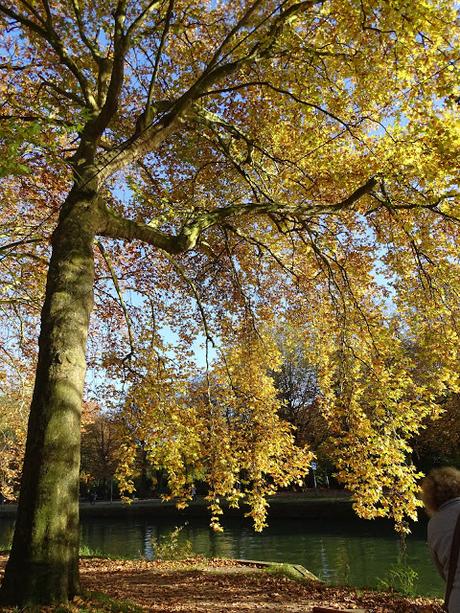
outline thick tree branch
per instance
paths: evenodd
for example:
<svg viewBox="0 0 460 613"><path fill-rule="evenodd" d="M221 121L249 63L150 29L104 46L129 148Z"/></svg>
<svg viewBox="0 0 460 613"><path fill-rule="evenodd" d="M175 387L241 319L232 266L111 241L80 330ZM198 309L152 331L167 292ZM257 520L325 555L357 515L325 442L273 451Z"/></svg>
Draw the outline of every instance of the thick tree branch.
<svg viewBox="0 0 460 613"><path fill-rule="evenodd" d="M168 234L152 226L121 217L108 209L104 210L104 218L105 224L97 234L117 239L134 240L136 239L145 242L173 255L193 249L197 244L203 232L211 227L224 224L227 219L257 214L277 215L281 218L299 219L338 212L348 208L363 196L369 193L377 183L376 178L372 178L358 188L349 196L340 202L333 205L288 205L271 201L267 202L259 202L231 205L200 213L182 227L179 233L175 235Z"/></svg>
<svg viewBox="0 0 460 613"><path fill-rule="evenodd" d="M113 49L113 59L98 58L99 71L98 80L98 102L103 105L99 113L87 123L82 134L82 142L99 139L110 122L117 112L124 80L124 73L126 57L133 37L151 13L162 4L158 0L154 0L145 7L125 30L125 23L127 11L127 0L119 0L114 14ZM109 171L107 164L103 164L98 173L102 181L111 174L111 168ZM118 157L120 152L117 152L114 157Z"/></svg>
<svg viewBox="0 0 460 613"><path fill-rule="evenodd" d="M82 142L97 139L101 136L112 118L117 112L121 90L123 85L125 56L128 48L128 40L124 30L124 25L126 17L126 0L119 0L113 15L114 19L113 42L113 59L110 63L105 58L99 62L100 73L99 76L99 97L105 100L98 114L86 124L82 134ZM108 80L106 96L101 90Z"/></svg>
<svg viewBox="0 0 460 613"><path fill-rule="evenodd" d="M348 208L363 196L367 194L376 186L377 182L376 178L371 178L343 200L333 205L316 205L312 203L308 205L288 205L274 201L260 202L232 205L199 214L183 228L180 234L191 244L196 244L199 235L205 230L215 225L221 224L230 218L234 218L251 214L276 214L281 217L302 218L337 212Z"/></svg>
<svg viewBox="0 0 460 613"><path fill-rule="evenodd" d="M105 209L105 223L98 234L101 236L106 236L115 239L121 239L130 241L137 240L147 243L168 253L172 254L176 254L186 250L181 247L178 237L169 235L148 224L144 224L136 221L121 217L108 209Z"/></svg>
<svg viewBox="0 0 460 613"><path fill-rule="evenodd" d="M38 10L29 2L26 0L19 0L20 4L21 4L26 7L27 10L31 12L34 17L40 22L45 25L46 25L46 21L42 16Z"/></svg>
<svg viewBox="0 0 460 613"><path fill-rule="evenodd" d="M52 15L50 6L48 0L42 0L42 3L44 7L46 15L46 19L45 22L47 26L51 26L52 24Z"/></svg>
<svg viewBox="0 0 460 613"><path fill-rule="evenodd" d="M24 15L17 13L7 6L0 2L0 12L2 13L11 19L21 24L27 28L31 30L46 40L47 40L47 33L45 29L39 24L33 21Z"/></svg>

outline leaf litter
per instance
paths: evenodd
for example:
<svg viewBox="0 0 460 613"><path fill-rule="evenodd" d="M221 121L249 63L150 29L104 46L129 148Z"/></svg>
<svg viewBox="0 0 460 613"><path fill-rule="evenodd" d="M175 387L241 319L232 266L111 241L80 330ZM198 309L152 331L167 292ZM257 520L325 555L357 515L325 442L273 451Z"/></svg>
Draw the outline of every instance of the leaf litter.
<svg viewBox="0 0 460 613"><path fill-rule="evenodd" d="M253 611L267 613L309 613L315 605L337 609L364 609L369 613L442 613L441 601L437 599L404 597L396 593L346 587L332 587L320 582L297 581L279 574L271 574L258 568L240 564L233 560L198 558L173 562L134 560L117 560L97 558L83 558L80 563L81 581L84 594L65 607L40 607L39 613L109 612L130 613L150 612L155 613L223 613L241 611ZM3 574L7 556L0 556L0 579ZM1 612L8 613L14 609L2 608Z"/></svg>

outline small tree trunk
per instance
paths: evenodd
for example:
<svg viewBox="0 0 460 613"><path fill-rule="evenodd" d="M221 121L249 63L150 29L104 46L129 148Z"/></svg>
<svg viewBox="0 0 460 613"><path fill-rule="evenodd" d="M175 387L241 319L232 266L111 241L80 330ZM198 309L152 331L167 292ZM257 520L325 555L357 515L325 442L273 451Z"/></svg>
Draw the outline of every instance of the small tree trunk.
<svg viewBox="0 0 460 613"><path fill-rule="evenodd" d="M95 194L74 187L63 206L58 225L52 237L52 254L49 267L44 305L42 311L37 370L28 429L28 434L16 525L12 548L0 594L2 603L21 605L65 602L79 592L78 556L79 550L79 486L81 405L86 365L85 359L87 335L93 300L94 265L93 254L93 242L96 230L96 217Z"/></svg>

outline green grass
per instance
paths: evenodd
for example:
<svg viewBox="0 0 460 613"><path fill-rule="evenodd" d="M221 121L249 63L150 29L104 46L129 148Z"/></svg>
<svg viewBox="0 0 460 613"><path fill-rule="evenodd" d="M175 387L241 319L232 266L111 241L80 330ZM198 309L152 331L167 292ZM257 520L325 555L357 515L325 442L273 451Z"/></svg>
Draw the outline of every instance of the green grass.
<svg viewBox="0 0 460 613"><path fill-rule="evenodd" d="M112 555L105 553L97 549L94 549L85 544L81 544L79 550L79 556L82 558L99 558L113 560L136 560L143 559L143 554L139 551L137 555L124 555L120 554ZM0 542L0 554L9 554L11 548L11 544L7 544Z"/></svg>
<svg viewBox="0 0 460 613"><path fill-rule="evenodd" d="M385 576L378 579L378 588L385 591L390 591L399 593L405 596L414 597L417 595L416 585L419 578L417 571L406 562L400 561L389 568Z"/></svg>
<svg viewBox="0 0 460 613"><path fill-rule="evenodd" d="M141 560L145 558L140 551L135 555L125 555L117 553L116 555L107 554L97 549L94 549L85 544L81 544L79 550L79 554L81 558L98 558L112 560Z"/></svg>
<svg viewBox="0 0 460 613"><path fill-rule="evenodd" d="M127 555L119 554L113 555L105 553L100 550L92 548L85 544L81 544L79 550L79 556L82 558L97 558L113 560L136 560L143 559L143 555L139 551L137 555ZM0 554L8 554L11 549L11 544L7 545L0 542Z"/></svg>
<svg viewBox="0 0 460 613"><path fill-rule="evenodd" d="M100 550L90 548L88 545L82 544L84 545L80 545L79 552L80 557L88 557L107 558L108 556L100 551Z"/></svg>
<svg viewBox="0 0 460 613"><path fill-rule="evenodd" d="M286 577L301 583L310 582L315 579L312 577L304 576L296 569L294 565L287 563L275 563L264 569L263 568L264 572L277 576Z"/></svg>
<svg viewBox="0 0 460 613"><path fill-rule="evenodd" d="M92 557L112 559L109 556L96 549L91 548L86 545L81 545L79 551L80 557L87 557L91 558ZM0 554L9 554L11 548L11 544L5 544L0 542ZM117 559L120 559L120 556L117 556Z"/></svg>
<svg viewBox="0 0 460 613"><path fill-rule="evenodd" d="M6 553L10 551L11 549L13 537L12 532L10 536L4 536L2 541L1 539L0 542L0 553Z"/></svg>
<svg viewBox="0 0 460 613"><path fill-rule="evenodd" d="M188 522L181 526L177 526L159 539L159 542L152 538L152 544L155 549L156 559L163 561L178 561L193 557L194 555L192 543L191 540L180 538L180 533L186 526Z"/></svg>

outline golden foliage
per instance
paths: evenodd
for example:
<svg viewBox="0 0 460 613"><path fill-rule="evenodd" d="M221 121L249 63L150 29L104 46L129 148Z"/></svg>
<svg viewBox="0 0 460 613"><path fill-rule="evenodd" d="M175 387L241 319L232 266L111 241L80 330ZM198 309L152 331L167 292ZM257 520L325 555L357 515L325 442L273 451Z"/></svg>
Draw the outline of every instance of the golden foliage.
<svg viewBox="0 0 460 613"><path fill-rule="evenodd" d="M147 457L154 467L163 467L167 470L170 495L178 500L179 507L192 498L192 486L195 480L205 480L210 488L207 498L213 529L220 529L219 518L222 513L221 504L224 499L231 506L238 506L242 501L249 505L248 515L253 519L256 530L263 529L265 522L268 496L293 482L301 481L308 468L312 454L307 450L295 447L292 426L279 418L280 405L272 379L267 372L279 363L279 353L272 340L242 333L232 343L227 345L225 353L206 378L195 382L181 380L180 375L156 360L146 375L132 387L127 400L127 412L135 415L135 439L141 439L147 452ZM128 493L133 490L132 471L135 454L135 443L130 436L121 453L122 458L117 475L121 489Z"/></svg>

